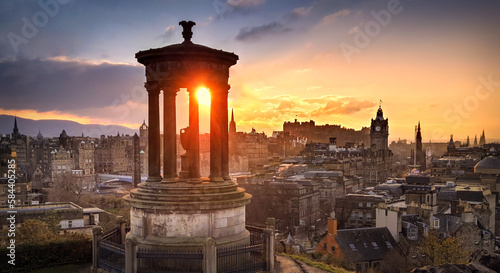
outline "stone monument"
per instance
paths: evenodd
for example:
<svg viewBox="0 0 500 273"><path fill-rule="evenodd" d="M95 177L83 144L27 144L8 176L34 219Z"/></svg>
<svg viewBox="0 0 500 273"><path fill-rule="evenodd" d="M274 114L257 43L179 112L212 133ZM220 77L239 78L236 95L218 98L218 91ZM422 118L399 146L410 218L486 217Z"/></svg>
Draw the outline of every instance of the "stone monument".
<svg viewBox="0 0 500 273"><path fill-rule="evenodd" d="M209 241L216 246L237 246L249 243L249 233L245 227L245 205L250 202L251 196L229 179L228 148L228 86L229 68L237 62L238 58L235 54L192 43L192 29L195 23L183 21L179 23L183 28L184 42L155 49L150 49L136 53L136 59L146 67L146 80L145 87L148 93L149 147L149 178L141 183L124 198L131 206L131 229L127 236L127 240L132 241L141 248L196 249L202 248ZM200 87L208 88L211 95L210 122L210 174L208 178L200 177L199 134L199 113L196 92ZM177 175L176 132L176 95L181 88L186 88L189 95L189 127L180 130L182 144L186 151L181 157L181 172ZM160 92L163 92L163 142L163 177L161 176L160 159Z"/></svg>

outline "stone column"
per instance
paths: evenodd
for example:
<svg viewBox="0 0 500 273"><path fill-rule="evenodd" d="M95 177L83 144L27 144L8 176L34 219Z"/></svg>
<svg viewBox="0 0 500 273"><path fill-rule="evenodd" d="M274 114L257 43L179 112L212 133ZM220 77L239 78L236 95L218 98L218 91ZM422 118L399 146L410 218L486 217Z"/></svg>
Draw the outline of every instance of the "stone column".
<svg viewBox="0 0 500 273"><path fill-rule="evenodd" d="M102 228L99 226L94 226L92 229L92 264L91 271L92 273L97 272L98 268L99 250L99 243L101 239L102 233Z"/></svg>
<svg viewBox="0 0 500 273"><path fill-rule="evenodd" d="M221 86L217 84L213 84L215 85L210 86L211 100L210 113L210 181L222 181L222 128L223 118L221 114L221 110L224 106L222 101L223 97L222 93Z"/></svg>
<svg viewBox="0 0 500 273"><path fill-rule="evenodd" d="M172 86L168 86L163 88L164 92L164 137L164 156L163 160L164 180L173 181L177 175L177 166L176 143L176 94L178 89Z"/></svg>
<svg viewBox="0 0 500 273"><path fill-rule="evenodd" d="M133 238L126 238L125 243L125 272L128 273L136 273L137 271L138 266L137 259L137 246L138 244L137 239Z"/></svg>
<svg viewBox="0 0 500 273"><path fill-rule="evenodd" d="M159 97L160 91L158 82L154 81L145 82L145 86L148 92L148 118L149 122L148 143L149 155L148 159L149 163L149 173L148 182L156 182L161 181L160 170L160 130L159 107Z"/></svg>
<svg viewBox="0 0 500 273"><path fill-rule="evenodd" d="M228 121L229 123L228 116L228 91L230 86L224 83L221 87L221 109L220 109L222 121L221 135L221 161L222 177L225 181L230 179L229 174L229 128Z"/></svg>
<svg viewBox="0 0 500 273"><path fill-rule="evenodd" d="M120 242L122 245L125 241L126 231L125 233L126 226L126 222L123 218L123 216L117 216L115 220L118 230L118 231L120 235Z"/></svg>
<svg viewBox="0 0 500 273"><path fill-rule="evenodd" d="M266 266L265 271L270 273L275 272L274 269L274 258L275 260L274 254L275 250L274 248L275 244L274 231L270 229L266 228L267 229L263 229L264 241L264 247Z"/></svg>
<svg viewBox="0 0 500 273"><path fill-rule="evenodd" d="M200 179L200 169L199 146L199 109L197 95L197 91L193 87L188 88L189 98L189 143L190 150L188 151L189 171L189 179Z"/></svg>
<svg viewBox="0 0 500 273"><path fill-rule="evenodd" d="M206 273L216 273L217 271L217 262L216 251L215 242L212 238L208 237L205 241L205 244L203 248L203 272Z"/></svg>

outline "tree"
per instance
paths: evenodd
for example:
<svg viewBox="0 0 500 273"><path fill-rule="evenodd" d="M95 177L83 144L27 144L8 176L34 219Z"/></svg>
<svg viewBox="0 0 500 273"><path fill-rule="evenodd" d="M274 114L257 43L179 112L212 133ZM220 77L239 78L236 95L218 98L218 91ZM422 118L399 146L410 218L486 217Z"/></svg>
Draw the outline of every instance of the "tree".
<svg viewBox="0 0 500 273"><path fill-rule="evenodd" d="M379 272L390 273L398 273L409 272L411 269L407 260L407 257L403 255L403 253L397 248L392 248L385 256L383 260L380 262L380 266L378 270Z"/></svg>
<svg viewBox="0 0 500 273"><path fill-rule="evenodd" d="M19 239L19 242L27 244L42 244L47 242L51 240L55 237L54 235L45 222L38 220L28 220L20 225L16 234L16 243Z"/></svg>
<svg viewBox="0 0 500 273"><path fill-rule="evenodd" d="M457 264L464 264L469 262L470 253L463 248L461 244L456 237L448 236L444 237L440 236L437 232L431 232L426 237L421 245L419 249L420 254L424 256L428 264L435 265L439 265L448 263Z"/></svg>
<svg viewBox="0 0 500 273"><path fill-rule="evenodd" d="M66 173L57 177L56 181L54 181L54 186L50 195L50 200L54 202L69 202L69 201L73 202L78 203L85 190L82 180L80 177L73 176L72 174Z"/></svg>
<svg viewBox="0 0 500 273"><path fill-rule="evenodd" d="M49 230L54 234L58 234L60 231L61 227L60 223L61 219L58 215L56 211L53 210L49 210L43 217L41 220L45 223L46 223Z"/></svg>

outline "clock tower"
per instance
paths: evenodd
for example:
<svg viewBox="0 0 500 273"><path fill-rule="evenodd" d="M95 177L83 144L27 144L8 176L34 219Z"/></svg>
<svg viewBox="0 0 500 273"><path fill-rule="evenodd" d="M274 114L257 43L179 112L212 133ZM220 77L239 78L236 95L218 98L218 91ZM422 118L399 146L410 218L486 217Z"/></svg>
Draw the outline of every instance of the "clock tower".
<svg viewBox="0 0 500 273"><path fill-rule="evenodd" d="M376 118L371 120L370 136L371 148L376 151L380 150L384 150L384 151L388 150L388 137L389 133L388 124L388 119L384 119L382 109L380 105L377 113Z"/></svg>

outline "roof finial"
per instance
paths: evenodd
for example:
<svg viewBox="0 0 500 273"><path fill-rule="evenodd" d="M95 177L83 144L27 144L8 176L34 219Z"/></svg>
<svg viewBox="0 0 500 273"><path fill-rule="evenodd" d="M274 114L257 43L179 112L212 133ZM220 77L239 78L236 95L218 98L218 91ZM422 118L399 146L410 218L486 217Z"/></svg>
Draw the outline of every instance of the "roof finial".
<svg viewBox="0 0 500 273"><path fill-rule="evenodd" d="M379 103L379 108L381 108L381 105L383 102L380 98Z"/></svg>
<svg viewBox="0 0 500 273"><path fill-rule="evenodd" d="M183 44L184 43L191 43L191 39L193 34L192 29L193 26L197 24L196 23L192 21L182 21L178 23L183 27L183 31L182 33L184 40Z"/></svg>

